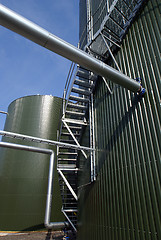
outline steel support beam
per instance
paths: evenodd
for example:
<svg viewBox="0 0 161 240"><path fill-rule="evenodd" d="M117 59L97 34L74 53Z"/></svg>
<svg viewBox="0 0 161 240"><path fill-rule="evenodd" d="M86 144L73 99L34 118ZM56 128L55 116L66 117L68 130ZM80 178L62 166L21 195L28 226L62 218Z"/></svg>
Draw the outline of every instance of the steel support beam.
<svg viewBox="0 0 161 240"><path fill-rule="evenodd" d="M60 174L66 185L75 199L77 202L78 198L76 194L73 189L64 175L60 169L58 169L58 173Z"/></svg>
<svg viewBox="0 0 161 240"><path fill-rule="evenodd" d="M71 135L77 146L80 147L80 144L79 143L72 132L70 128L66 122L64 118L62 121L65 126L66 127L68 131ZM85 152L83 151L85 150L81 150L82 153L87 160L87 156Z"/></svg>
<svg viewBox="0 0 161 240"><path fill-rule="evenodd" d="M110 54L119 72L121 72L120 68L111 50L109 46L102 33L101 32L101 36Z"/></svg>
<svg viewBox="0 0 161 240"><path fill-rule="evenodd" d="M64 215L73 228L76 233L77 231L77 230L72 222L66 213L66 212L62 207L62 210L61 210Z"/></svg>

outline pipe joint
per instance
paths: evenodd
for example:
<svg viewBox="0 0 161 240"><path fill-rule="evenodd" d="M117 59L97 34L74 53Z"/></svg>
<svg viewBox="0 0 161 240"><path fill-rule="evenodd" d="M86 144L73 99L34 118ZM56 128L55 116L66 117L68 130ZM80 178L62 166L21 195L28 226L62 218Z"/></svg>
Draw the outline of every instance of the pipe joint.
<svg viewBox="0 0 161 240"><path fill-rule="evenodd" d="M142 87L141 79L142 81L142 79L138 77L137 76L136 81L140 83L140 88L137 92L138 96L142 98L143 97L144 97L146 93L146 89Z"/></svg>
<svg viewBox="0 0 161 240"><path fill-rule="evenodd" d="M141 98L145 96L146 92L146 89L141 86L140 90L138 92L139 97L141 97Z"/></svg>
<svg viewBox="0 0 161 240"><path fill-rule="evenodd" d="M44 223L44 225L47 229L51 229L55 230L69 228L69 226L70 226L68 222L67 221L65 222L52 222L54 223L50 222L52 223L47 222L49 223Z"/></svg>

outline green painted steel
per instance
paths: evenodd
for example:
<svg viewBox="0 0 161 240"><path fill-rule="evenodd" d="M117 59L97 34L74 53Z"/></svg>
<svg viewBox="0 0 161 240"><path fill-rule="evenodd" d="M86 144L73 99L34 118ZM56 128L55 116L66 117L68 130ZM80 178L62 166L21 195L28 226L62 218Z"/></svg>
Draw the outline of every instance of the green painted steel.
<svg viewBox="0 0 161 240"><path fill-rule="evenodd" d="M80 49L84 49L83 48L87 43L87 27L86 25L87 21L87 16L86 12L87 14L86 4L86 0L83 0L79 1L79 19L80 17L79 26L79 45Z"/></svg>
<svg viewBox="0 0 161 240"><path fill-rule="evenodd" d="M43 228L44 216L45 216L46 198L48 178L49 162L49 156L44 154L34 153L17 150L14 150L1 148L0 151L0 231L10 231L29 230ZM62 99L57 97L36 95L34 96L29 96L18 99L11 103L8 109L8 114L4 130L24 134L47 139L56 140L57 136L57 132L62 106ZM64 218L61 212L62 201L61 200L57 171L55 170L53 200L51 221L64 221ZM2 141L45 148L52 148L56 153L56 148L45 144L26 141L4 137L3 136Z"/></svg>
<svg viewBox="0 0 161 240"><path fill-rule="evenodd" d="M161 46L160 41L160 15L161 1L153 0L148 0L144 6L139 15L131 26L127 34L122 43L121 48L115 55L117 61L122 71L132 78L141 78L143 86L147 89L147 95L141 99L136 95L110 82L109 85L113 93L111 95L101 79L98 79L94 94L95 100L94 106L95 114L95 118L97 170L97 178L96 182L79 188L79 224L78 239L91 240L149 240L161 240L161 147L161 126L160 122L161 114L161 107L160 96L161 92L160 75L161 66L160 55ZM79 176L80 181L80 185L87 184L90 179L88 175L89 167L87 163L80 159L80 167L82 171ZM107 63L113 66L112 60L108 59Z"/></svg>

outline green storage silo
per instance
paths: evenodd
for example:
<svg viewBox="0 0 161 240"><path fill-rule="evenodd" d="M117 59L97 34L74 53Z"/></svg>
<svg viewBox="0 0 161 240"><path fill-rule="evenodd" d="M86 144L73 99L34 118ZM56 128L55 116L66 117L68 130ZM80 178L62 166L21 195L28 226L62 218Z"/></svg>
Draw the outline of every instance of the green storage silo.
<svg viewBox="0 0 161 240"><path fill-rule="evenodd" d="M46 197L48 180L49 160L49 156L44 154L35 153L18 150L0 148L0 231L10 231L35 230L43 227L46 203ZM62 99L57 97L49 96L33 95L35 96L27 96L16 100L11 103L8 109L8 114L5 125L5 131L13 132L26 135L53 140L56 140L57 136L57 132L62 106ZM52 222L57 221L63 221L64 218L61 212L61 199L57 172L55 170L53 199L51 219ZM3 136L2 141L45 148L50 148L56 152L56 147L55 147L40 143L31 142L23 140L4 137Z"/></svg>

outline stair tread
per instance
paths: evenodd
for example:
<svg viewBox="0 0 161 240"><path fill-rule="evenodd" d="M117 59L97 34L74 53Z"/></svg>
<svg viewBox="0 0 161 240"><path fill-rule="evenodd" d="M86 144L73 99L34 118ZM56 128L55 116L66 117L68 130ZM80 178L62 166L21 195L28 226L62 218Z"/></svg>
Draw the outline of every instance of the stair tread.
<svg viewBox="0 0 161 240"><path fill-rule="evenodd" d="M80 125L87 125L87 123L81 120L68 118L64 118L64 119L66 122Z"/></svg>
<svg viewBox="0 0 161 240"><path fill-rule="evenodd" d="M69 143L74 143L76 142L72 139L60 139L60 142Z"/></svg>
<svg viewBox="0 0 161 240"><path fill-rule="evenodd" d="M88 107L83 105L71 103L68 102L67 108L70 107L68 108L73 108L82 110L86 110L87 108Z"/></svg>
<svg viewBox="0 0 161 240"><path fill-rule="evenodd" d="M84 78L89 79L89 73L88 72L84 72L84 70L80 70L80 68L77 73L77 76L80 77Z"/></svg>
<svg viewBox="0 0 161 240"><path fill-rule="evenodd" d="M77 209L63 209L63 211L68 212L77 212L79 210Z"/></svg>
<svg viewBox="0 0 161 240"><path fill-rule="evenodd" d="M76 152L60 152L57 154L62 155L78 155L78 153Z"/></svg>
<svg viewBox="0 0 161 240"><path fill-rule="evenodd" d="M72 100L80 102L89 102L89 99L88 98L84 98L76 96L70 95L69 99Z"/></svg>
<svg viewBox="0 0 161 240"><path fill-rule="evenodd" d="M87 90L80 88L72 87L71 91L75 93L76 93L89 96L91 93L89 90Z"/></svg>
<svg viewBox="0 0 161 240"><path fill-rule="evenodd" d="M71 159L67 158L58 158L58 161L77 161L77 159L75 159L69 158Z"/></svg>
<svg viewBox="0 0 161 240"><path fill-rule="evenodd" d="M61 169L65 168L70 169L72 169L72 170L76 168L76 165L77 164L58 164L58 170L60 166ZM77 170L78 169L76 169L76 170Z"/></svg>
<svg viewBox="0 0 161 240"><path fill-rule="evenodd" d="M68 125L71 129L78 131L81 131L82 128L78 126ZM65 125L64 127L63 125L63 129L66 129Z"/></svg>
<svg viewBox="0 0 161 240"><path fill-rule="evenodd" d="M83 113L81 112L77 112L66 110L65 114L76 115L77 117L77 115L82 117L86 116L85 115L84 111Z"/></svg>
<svg viewBox="0 0 161 240"><path fill-rule="evenodd" d="M61 136L71 136L71 134L67 132L65 132L67 133L63 132L62 131ZM73 133L74 136L78 136L79 138L80 134L76 133Z"/></svg>
<svg viewBox="0 0 161 240"><path fill-rule="evenodd" d="M92 88L94 85L90 83L88 82L90 81L78 79L75 79L74 84L88 88Z"/></svg>

